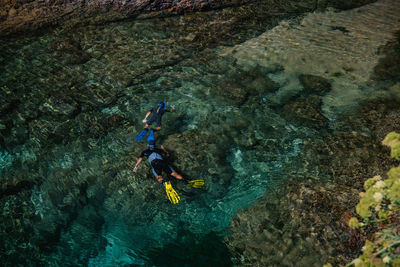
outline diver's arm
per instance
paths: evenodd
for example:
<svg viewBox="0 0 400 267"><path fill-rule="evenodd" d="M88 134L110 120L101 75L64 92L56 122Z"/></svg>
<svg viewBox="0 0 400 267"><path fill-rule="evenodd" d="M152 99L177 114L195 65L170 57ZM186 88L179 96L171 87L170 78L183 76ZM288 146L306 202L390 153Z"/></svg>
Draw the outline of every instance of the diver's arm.
<svg viewBox="0 0 400 267"><path fill-rule="evenodd" d="M169 152L165 149L165 147L161 145L161 148L167 156L169 156Z"/></svg>
<svg viewBox="0 0 400 267"><path fill-rule="evenodd" d="M143 120L144 124L146 122L148 117L151 113L151 111L148 111L148 112Z"/></svg>
<svg viewBox="0 0 400 267"><path fill-rule="evenodd" d="M139 157L136 163L134 169L133 167L133 172L137 172L138 165L141 163L142 159L142 157Z"/></svg>

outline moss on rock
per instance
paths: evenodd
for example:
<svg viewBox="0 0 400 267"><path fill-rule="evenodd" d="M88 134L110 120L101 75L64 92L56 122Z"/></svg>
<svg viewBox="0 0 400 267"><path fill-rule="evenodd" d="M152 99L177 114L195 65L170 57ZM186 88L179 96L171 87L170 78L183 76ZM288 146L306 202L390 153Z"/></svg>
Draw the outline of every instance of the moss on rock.
<svg viewBox="0 0 400 267"><path fill-rule="evenodd" d="M400 245L399 225L400 221L400 166L391 169L387 174L388 178L383 180L377 177L369 179L365 182L364 187L366 191L362 196L356 208L357 213L363 220L363 227L362 231L374 232L371 240L367 240L363 248L363 254L351 262L356 266L396 266L393 262L399 262L400 256L400 249L394 249ZM384 140L383 144L390 146L392 150L396 148L400 135L392 131ZM350 226L355 226L357 219L352 217ZM392 153L393 158L397 155Z"/></svg>
<svg viewBox="0 0 400 267"><path fill-rule="evenodd" d="M392 157L398 160L400 159L400 134L399 134L395 132L390 132L383 141L382 143L385 145L389 146L391 149L391 157Z"/></svg>

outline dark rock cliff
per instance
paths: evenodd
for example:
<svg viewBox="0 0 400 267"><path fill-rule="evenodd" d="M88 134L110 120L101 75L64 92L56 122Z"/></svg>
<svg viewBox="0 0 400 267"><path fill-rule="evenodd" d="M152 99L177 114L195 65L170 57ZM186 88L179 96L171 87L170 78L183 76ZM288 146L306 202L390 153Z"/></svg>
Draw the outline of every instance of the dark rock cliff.
<svg viewBox="0 0 400 267"><path fill-rule="evenodd" d="M101 23L128 18L137 17L145 18L149 17L174 15L189 12L209 10L235 5L241 5L249 2L252 0L158 0L154 1L146 0L106 0L102 1L90 0L45 0L8 0L0 2L0 36L4 36L23 31L29 31L47 26L58 25L61 23L66 23L66 25L74 25L78 23ZM330 0L308 0L294 1L292 0L280 1L267 0L274 7L279 6L283 13L294 6L299 7L299 12L310 11L318 9L323 9L329 6L340 9L344 9L351 8L372 2L373 0L334 1Z"/></svg>

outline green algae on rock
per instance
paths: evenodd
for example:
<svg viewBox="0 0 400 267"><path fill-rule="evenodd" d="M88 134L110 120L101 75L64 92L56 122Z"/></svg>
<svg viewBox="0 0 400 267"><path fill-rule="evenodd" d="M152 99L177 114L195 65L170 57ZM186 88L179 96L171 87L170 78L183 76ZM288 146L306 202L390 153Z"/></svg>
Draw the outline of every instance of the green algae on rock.
<svg viewBox="0 0 400 267"><path fill-rule="evenodd" d="M397 248L400 244L399 223L400 225L400 166L391 169L387 174L387 179L383 179L379 176L366 180L364 187L366 192L362 194L360 201L357 205L356 209L358 214L362 219L362 223L358 223L357 218L352 218L349 222L350 227L354 228L358 228L362 231L374 232L373 236L366 242L362 250L363 252L361 256L351 262L356 266L364 266L369 264L375 266L397 266L400 262L400 252ZM397 145L400 140L400 135L394 132L390 132L383 142L385 145L390 146L392 150L398 148ZM392 153L393 158L398 155Z"/></svg>
<svg viewBox="0 0 400 267"><path fill-rule="evenodd" d="M400 134L399 134L395 132L390 132L383 141L382 143L385 145L390 147L391 149L391 157L392 157L398 160L400 159Z"/></svg>

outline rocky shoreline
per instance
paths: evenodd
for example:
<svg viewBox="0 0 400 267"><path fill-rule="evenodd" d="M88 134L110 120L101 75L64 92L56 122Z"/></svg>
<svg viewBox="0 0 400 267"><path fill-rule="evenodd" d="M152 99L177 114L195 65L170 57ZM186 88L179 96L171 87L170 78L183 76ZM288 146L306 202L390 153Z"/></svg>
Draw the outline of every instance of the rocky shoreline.
<svg viewBox="0 0 400 267"><path fill-rule="evenodd" d="M180 14L217 9L233 6L240 6L253 1L250 0L178 0L174 1L170 0L163 0L157 1L143 0L139 1L133 0L112 0L100 1L92 0L88 1L60 0L50 1L28 0L23 1L11 0L0 2L0 36L4 36L21 32L27 33L45 27L53 27L57 25L63 25L66 27L72 27L76 25L99 24L131 18L138 18L163 17ZM347 9L352 8L373 2L372 0L333 1L329 0L303 0L301 1L270 1L271 11L266 12L275 12L284 13L288 12L301 13L317 10L322 10L328 7L332 7L340 9Z"/></svg>

